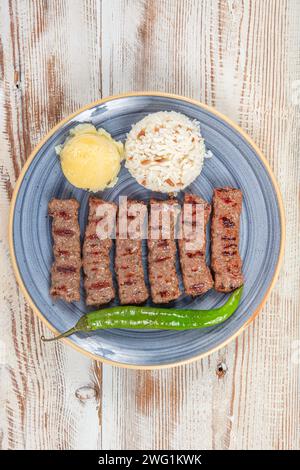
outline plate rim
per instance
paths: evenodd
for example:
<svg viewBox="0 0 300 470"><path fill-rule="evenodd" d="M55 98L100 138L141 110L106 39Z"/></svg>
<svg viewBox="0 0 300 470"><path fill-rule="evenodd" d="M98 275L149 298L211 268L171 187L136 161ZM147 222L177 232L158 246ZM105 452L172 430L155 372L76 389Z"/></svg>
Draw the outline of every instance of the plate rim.
<svg viewBox="0 0 300 470"><path fill-rule="evenodd" d="M85 111L109 101L136 96L152 96L175 99L187 102L195 105L210 112L228 124L243 137L252 148L264 164L275 191L278 203L281 233L279 253L276 266L273 277L260 304L253 313L251 317L232 335L219 345L205 352L185 360L162 364L149 364L145 365L135 364L126 364L99 356L91 353L74 343L69 338L64 338L62 341L91 359L107 364L127 369L146 370L153 370L169 368L191 363L200 359L202 359L224 347L238 336L250 325L260 312L264 306L277 280L279 274L283 259L286 236L286 229L285 214L282 196L278 183L268 161L262 152L252 139L239 125L222 113L213 107L201 102L201 101L176 94L153 91L143 91L139 92L130 92L109 96L92 102L86 105L59 121L39 142L33 149L22 168L14 188L10 206L8 228L8 232L9 248L13 270L18 285L21 291L33 312L36 314L48 329L55 334L61 333L54 328L35 304L23 281L19 270L14 247L13 232L13 224L16 202L20 187L30 165L38 152L51 136L63 125Z"/></svg>

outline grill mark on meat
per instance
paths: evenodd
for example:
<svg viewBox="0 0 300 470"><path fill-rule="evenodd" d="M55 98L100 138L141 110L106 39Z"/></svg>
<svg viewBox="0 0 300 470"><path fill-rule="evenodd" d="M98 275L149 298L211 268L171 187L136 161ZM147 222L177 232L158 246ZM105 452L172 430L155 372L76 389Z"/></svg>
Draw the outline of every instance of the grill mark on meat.
<svg viewBox="0 0 300 470"><path fill-rule="evenodd" d="M76 267L66 266L57 266L56 268L57 272L68 274L70 274L75 273L77 269Z"/></svg>
<svg viewBox="0 0 300 470"><path fill-rule="evenodd" d="M182 239L179 240L179 249L181 269L185 291L188 295L195 296L203 294L213 287L213 279L209 268L206 264L205 254L206 242L206 227L210 216L211 206L204 200L198 196L190 194L185 194L184 199L183 210L181 218ZM198 249L191 251L188 248L188 244L192 241L191 237L187 237L183 232L183 225L185 225L184 216L185 206L192 204L192 226L194 227L198 224L194 219L197 212L197 206L199 203L202 207L204 220L198 229L202 230L202 233L194 233L194 241L198 240L202 242Z"/></svg>
<svg viewBox="0 0 300 470"><path fill-rule="evenodd" d="M96 213L102 205L106 204L114 217L116 210L116 204L102 200L95 197L89 197L89 210L88 223L86 227L83 249L83 267L85 276L84 279L84 286L86 294L86 305L102 305L111 301L115 296L112 273L110 269L110 252L112 245L111 237L114 227L113 219L111 225L108 229L107 238L100 238L97 234L97 224L106 218L104 216L100 216Z"/></svg>
<svg viewBox="0 0 300 470"><path fill-rule="evenodd" d="M231 251L233 252L225 251L225 250L221 253L225 256L233 256L237 254L237 251Z"/></svg>
<svg viewBox="0 0 300 470"><path fill-rule="evenodd" d="M224 198L223 200L225 204L231 204L234 208L237 204L232 201L232 200L228 198Z"/></svg>
<svg viewBox="0 0 300 470"><path fill-rule="evenodd" d="M166 201L160 201L152 199L150 203L149 230L148 239L148 262L149 278L153 303L167 303L178 298L181 294L176 269L176 244L174 238L174 226L176 222L176 216L173 211L174 207L179 205L176 199L170 199ZM170 211L170 233L171 239L166 240L162 238L162 228L161 224L154 226L155 222L152 227L153 211L159 210ZM151 239L151 235L155 231L160 233L158 239Z"/></svg>
<svg viewBox="0 0 300 470"><path fill-rule="evenodd" d="M215 282L215 290L222 292L230 292L243 284L244 280L242 272L242 263L238 249L239 240L240 215L242 208L242 192L237 189L227 187L225 188L219 188L215 189L213 199L213 214L211 228L212 250L211 263L214 274Z"/></svg>
<svg viewBox="0 0 300 470"><path fill-rule="evenodd" d="M235 226L235 224L232 220L227 217L224 216L220 218L222 220L223 226L227 228L231 228Z"/></svg>
<svg viewBox="0 0 300 470"><path fill-rule="evenodd" d="M98 281L98 282L90 284L89 287L89 289L93 289L91 290L98 289L102 289L111 287L111 285L109 281L105 282L102 282Z"/></svg>
<svg viewBox="0 0 300 470"><path fill-rule="evenodd" d="M153 262L160 263L164 261L169 260L172 258L169 256L162 256L160 257L159 257L153 260L155 261Z"/></svg>
<svg viewBox="0 0 300 470"><path fill-rule="evenodd" d="M91 240L99 240L99 238L97 234L98 233L93 233L95 234L88 235L86 238L86 239Z"/></svg>
<svg viewBox="0 0 300 470"><path fill-rule="evenodd" d="M120 238L117 232L116 245L115 269L117 277L119 294L119 299L121 304L139 304L145 302L148 297L148 292L144 278L144 272L142 260L142 242L141 238L132 239L128 234L128 238ZM127 212L124 208L119 208L118 219L118 228L122 222L122 216L127 218L126 222L129 231L129 226L137 217L140 221L140 217L138 213L130 213L135 209L145 218L147 210L146 206L143 202L132 200L127 200ZM127 272L129 268L131 272Z"/></svg>
<svg viewBox="0 0 300 470"><path fill-rule="evenodd" d="M67 289L65 285L61 286L57 286L55 289L55 291L66 291Z"/></svg>
<svg viewBox="0 0 300 470"><path fill-rule="evenodd" d="M130 286L134 285L134 280L130 279L126 280L122 283L122 287L123 285L126 286Z"/></svg>
<svg viewBox="0 0 300 470"><path fill-rule="evenodd" d="M54 260L51 271L51 283L50 294L55 298L60 298L68 302L80 301L80 272L81 266L80 243L80 232L78 220L78 215L79 203L74 199L63 200L53 199L49 203L48 208L48 212L52 219L52 228Z"/></svg>
<svg viewBox="0 0 300 470"><path fill-rule="evenodd" d="M237 246L237 244L233 243L232 244L226 245L223 247L226 249L232 248L236 248Z"/></svg>
<svg viewBox="0 0 300 470"><path fill-rule="evenodd" d="M64 219L65 220L70 220L70 214L69 214L65 211L59 211L58 214L58 216Z"/></svg>
<svg viewBox="0 0 300 470"><path fill-rule="evenodd" d="M186 252L186 256L189 258L193 258L201 256L204 256L204 253L201 251L196 251L194 252Z"/></svg>
<svg viewBox="0 0 300 470"><path fill-rule="evenodd" d="M120 256L131 255L137 252L138 250L137 246L133 246L135 247L127 248L126 250L126 247L122 253L119 253L122 255Z"/></svg>
<svg viewBox="0 0 300 470"><path fill-rule="evenodd" d="M160 247L167 247L168 245L168 240L161 240L157 242L157 246Z"/></svg>
<svg viewBox="0 0 300 470"><path fill-rule="evenodd" d="M56 229L53 231L53 235L64 237L72 237L74 235L74 231L69 229Z"/></svg>
<svg viewBox="0 0 300 470"><path fill-rule="evenodd" d="M160 291L159 294L161 298L166 298L168 295L168 291Z"/></svg>
<svg viewBox="0 0 300 470"><path fill-rule="evenodd" d="M64 250L58 249L57 251L58 255L65 256L67 256L71 253L67 250Z"/></svg>

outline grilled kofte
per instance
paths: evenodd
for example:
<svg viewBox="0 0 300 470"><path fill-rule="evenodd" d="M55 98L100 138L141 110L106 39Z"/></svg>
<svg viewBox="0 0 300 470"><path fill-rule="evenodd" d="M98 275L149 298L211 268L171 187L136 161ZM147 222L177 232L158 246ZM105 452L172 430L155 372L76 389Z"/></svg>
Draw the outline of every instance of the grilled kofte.
<svg viewBox="0 0 300 470"><path fill-rule="evenodd" d="M131 200L127 200L127 204L120 204L118 215L115 267L118 283L120 304L139 304L148 299L148 291L145 283L142 259L142 241L143 223L145 219L147 211L147 207L143 202ZM132 230L136 228L137 232Z"/></svg>
<svg viewBox="0 0 300 470"><path fill-rule="evenodd" d="M55 259L51 271L51 283L50 294L55 298L59 298L69 302L80 301L80 271L81 267L80 242L80 230L78 220L78 215L79 203L74 199L61 200L57 199L52 199L49 203L48 208L49 214L53 219L52 225L53 247L53 251Z"/></svg>
<svg viewBox="0 0 300 470"><path fill-rule="evenodd" d="M153 303L167 303L178 298L181 294L176 269L176 244L174 238L174 228L178 213L178 202L174 199L170 199L166 201L160 201L152 199L150 203L149 230L148 239L148 262L149 278Z"/></svg>
<svg viewBox="0 0 300 470"><path fill-rule="evenodd" d="M213 280L210 270L206 264L206 228L209 218L211 210L211 206L204 200L198 196L190 194L185 194L183 208L181 215L181 237L179 240L179 249L181 269L185 291L188 295L195 296L203 294L213 287Z"/></svg>
<svg viewBox="0 0 300 470"><path fill-rule="evenodd" d="M214 273L215 289L221 292L230 292L243 284L244 280L242 272L242 262L239 252L239 237L240 215L242 207L242 192L237 189L226 187L224 188L218 188L214 190L213 203L213 212L211 228L211 236L212 254L211 265Z"/></svg>
<svg viewBox="0 0 300 470"><path fill-rule="evenodd" d="M242 263L239 252L239 237L240 215L242 207L242 192L237 189L227 187L215 189L213 199L213 214L211 228L211 265L214 275L214 281L205 260L206 228L212 207L198 196L186 193L181 218L182 237L179 241L179 253L184 287L187 294L194 296L203 294L214 286L217 291L230 292L243 284ZM85 279L86 301L87 305L99 305L108 303L115 297L115 293L110 265L111 236L114 225L117 208L115 204L90 197L89 202L89 217L83 247L83 264ZM179 211L177 200L160 201L152 199L150 203L150 210L148 234L148 258L149 278L153 303L167 303L178 298L180 294L179 284L176 269L176 248L174 228ZM50 292L53 297L60 298L69 302L80 300L80 275L81 263L78 215L79 203L74 199L63 200L53 199L49 202L49 214L53 219L52 227L54 260L51 272L52 282ZM118 228L120 228L121 216L125 219L126 233L117 233L115 267L118 281L120 304L142 304L148 297L148 291L145 283L142 259L142 226L147 213L147 207L142 201L128 201L125 210L120 206L118 218ZM98 236L97 226L103 219L108 223L105 238ZM197 206L202 207L202 223L197 224ZM139 225L139 234L130 235L130 227L137 228L137 221ZM185 215L189 206L191 218L187 221ZM186 232L186 223L191 225L190 230ZM106 217L107 209L110 215Z"/></svg>
<svg viewBox="0 0 300 470"><path fill-rule="evenodd" d="M115 290L113 284L112 274L110 268L110 252L112 245L111 235L114 228L114 224L116 212L116 205L112 203L93 197L89 197L89 210L88 223L86 228L83 249L83 267L85 275L84 284L86 295L86 305L101 305L110 302L115 296ZM101 230L101 221L103 224L103 235L100 236L99 230Z"/></svg>

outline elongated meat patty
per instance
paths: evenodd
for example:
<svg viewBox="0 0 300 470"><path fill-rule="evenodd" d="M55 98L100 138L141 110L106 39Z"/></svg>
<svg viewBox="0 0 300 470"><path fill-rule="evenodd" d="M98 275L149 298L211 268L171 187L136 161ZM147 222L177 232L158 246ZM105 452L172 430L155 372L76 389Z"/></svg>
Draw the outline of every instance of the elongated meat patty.
<svg viewBox="0 0 300 470"><path fill-rule="evenodd" d="M181 237L179 240L179 248L181 269L185 291L188 295L195 296L203 294L213 287L213 280L210 270L206 264L206 228L211 211L211 206L204 200L198 196L190 194L185 194L183 208L180 219L181 227Z"/></svg>
<svg viewBox="0 0 300 470"><path fill-rule="evenodd" d="M215 289L221 292L229 292L239 287L243 284L244 280L242 272L242 261L239 252L239 239L240 217L242 206L242 192L234 188L226 187L224 188L218 188L214 190L213 201L213 212L211 228L211 247L212 251L211 262L212 269L214 273Z"/></svg>
<svg viewBox="0 0 300 470"><path fill-rule="evenodd" d="M54 262L51 271L51 283L50 294L55 298L59 298L69 302L80 301L80 277L81 261L80 238L80 230L78 220L78 214L79 204L77 200L73 199L63 200L53 199L49 202L48 209L49 215L53 218L52 227Z"/></svg>
<svg viewBox="0 0 300 470"><path fill-rule="evenodd" d="M178 202L174 199L170 199L166 201L160 201L152 199L150 202L150 210L148 234L148 262L149 278L151 289L151 295L154 303L167 303L178 298L181 294L176 269L176 243L174 239L174 227L178 214Z"/></svg>
<svg viewBox="0 0 300 470"><path fill-rule="evenodd" d="M93 197L89 197L89 210L88 223L86 228L83 249L83 266L85 277L84 284L86 295L86 305L101 305L110 302L115 296L115 292L110 264L110 252L112 245L112 241L111 237L115 226L116 204Z"/></svg>
<svg viewBox="0 0 300 470"><path fill-rule="evenodd" d="M119 205L116 245L115 267L118 283L120 304L140 304L147 300L148 296L148 292L144 278L144 272L142 260L142 243L143 225L147 211L147 207L143 202L131 200L127 200L127 206L126 202Z"/></svg>

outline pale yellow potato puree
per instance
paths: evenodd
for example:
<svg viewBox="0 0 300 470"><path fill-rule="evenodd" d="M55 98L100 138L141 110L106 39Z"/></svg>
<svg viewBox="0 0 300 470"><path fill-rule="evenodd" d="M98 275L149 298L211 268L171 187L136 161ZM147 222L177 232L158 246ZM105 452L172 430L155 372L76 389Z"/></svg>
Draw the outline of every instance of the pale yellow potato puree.
<svg viewBox="0 0 300 470"><path fill-rule="evenodd" d="M79 124L70 131L70 135L63 145L56 147L56 151L60 157L62 170L65 176L70 183L78 188L96 192L115 185L117 181L117 176L120 170L122 160L124 151L123 144L112 139L111 135L103 129L97 129L91 124Z"/></svg>

